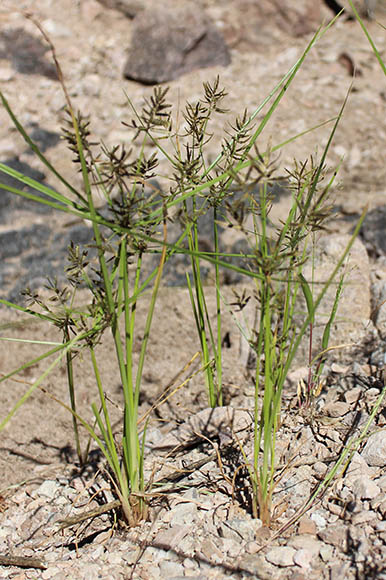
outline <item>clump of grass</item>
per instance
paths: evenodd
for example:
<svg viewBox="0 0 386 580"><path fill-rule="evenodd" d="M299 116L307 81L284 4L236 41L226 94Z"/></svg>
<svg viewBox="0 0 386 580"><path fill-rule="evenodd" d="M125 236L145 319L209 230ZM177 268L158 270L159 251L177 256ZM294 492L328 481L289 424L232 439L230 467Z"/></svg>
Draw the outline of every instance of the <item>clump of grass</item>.
<svg viewBox="0 0 386 580"><path fill-rule="evenodd" d="M275 486L275 447L278 430L281 424L281 405L283 388L290 365L309 324L313 323L317 306L310 298L311 294L309 286L302 273L303 269L309 258L308 247L316 233L321 230L330 216L329 195L332 179L323 187L325 149L321 162L317 165L312 158L295 166L288 176L292 195L292 204L287 217L271 234L269 216L273 202L270 193L274 172L274 163L270 158L269 152L264 156L258 155L250 169L248 180L260 185L258 195L247 199L247 210L242 214L252 216L252 228L248 235L251 246L250 268L260 274L255 279L259 316L251 344L256 355L255 388L254 454L252 464L248 463L253 489L253 508L255 516L259 515L265 524L270 524L272 494ZM308 301L308 311L304 313L303 321L299 321L301 297L304 293ZM330 278L322 289L317 300L318 304L334 278Z"/></svg>
<svg viewBox="0 0 386 580"><path fill-rule="evenodd" d="M67 92L53 46L52 51L67 102L68 121L64 129L64 136L82 175L82 189L78 190L59 174L25 132L2 93L0 97L17 129L48 169L60 180L64 193L60 193L0 164L0 171L33 188L45 197L0 184L0 188L91 222L97 258L95 263L90 260L86 249L71 244L68 250L67 286L61 287L53 280L49 285L50 296L46 299L27 289L26 296L36 308L22 307L0 299L3 304L47 321L60 329L63 340L38 359L57 356L0 425L1 429L25 400L64 359L66 366L76 446L80 462L87 462L88 443L83 450L79 425L85 428L105 455L126 522L133 525L146 516L146 483L143 475L146 426L140 432L138 412L142 377L154 312L165 263L178 254L188 254L192 267L187 283L198 333L209 403L212 407L222 404L222 375L221 330L222 308L220 268L233 269L255 283L260 318L249 339L256 356L253 460L245 459L251 479L254 514L269 525L275 468L275 444L279 427L283 387L291 364L307 329L313 322L319 305L346 258L361 224L363 216L335 269L315 299L302 273L309 241L330 216L329 195L334 177L323 184L326 156L344 108L336 117L330 137L319 162L309 159L290 170L292 205L287 219L273 231L269 216L272 205L271 186L275 179L274 153L288 143L278 144L262 152L257 147L258 140L308 53L330 25L317 32L298 61L251 116L245 111L227 128L219 155L210 163L206 155L211 116L225 114L223 102L225 94L217 79L212 83L205 83L202 100L185 105L183 131L173 129L171 108L167 100L167 89L157 87L140 112L133 107L133 119L125 123L131 133L137 154L122 146L109 147L93 144L89 121L77 114ZM122 441L116 443L95 348L106 331L111 332L124 400ZM92 426L78 415L76 404L75 358L80 351L89 353L100 405L92 404L95 422ZM229 255L221 251L218 228L220 216L244 232L250 248L247 254ZM137 307L145 290L152 292L137 367L133 355ZM147 186L158 170L157 153L147 157L144 152L150 142L168 163L171 185L167 191L155 191ZM216 324L212 326L207 307L207 293L202 274L202 262L213 264L215 270ZM211 211L214 251L201 251L199 244L199 217ZM176 209L184 226L179 237L173 244L167 239L168 223ZM144 276L144 259L150 253L158 255L158 264L148 276ZM91 295L86 308L77 307L76 296L80 287L86 287ZM297 320L300 294L305 296L308 309L299 325ZM100 212L95 203L97 191L105 200L109 212ZM34 359L4 377L2 381L38 361ZM259 123L254 124L258 115L269 101L270 106ZM323 357L310 384L320 377ZM338 294L329 320L332 324L339 298ZM322 347L328 348L329 333L326 329ZM234 198L234 190L242 192L241 198ZM229 259L242 259L242 266Z"/></svg>
<svg viewBox="0 0 386 580"><path fill-rule="evenodd" d="M107 461L126 521L132 526L146 516L146 504L144 500L143 457L146 425L141 438L138 423L138 410L141 380L156 300L166 256L167 242L166 210L164 200L147 193L146 184L153 176L158 162L155 154L147 158L144 153L145 137L137 157L122 146L109 148L102 144L98 151L90 139L90 123L80 113L76 114L69 98L53 46L53 53L66 99L68 118L62 133L83 177L83 191L78 191L60 175L32 142L13 114L4 96L0 95L4 105L22 135L44 163L60 180L68 194L60 194L31 180L30 185L44 195L44 199L15 189L15 193L91 221L97 258L95 263L89 262L87 250L73 244L68 249L67 286L60 287L55 280L48 283L49 296L45 298L27 288L24 293L29 303L29 308L8 304L12 307L48 321L62 332L63 344L47 352L44 356L60 353L48 370L52 371L61 360L65 359L77 454L81 465L87 461L88 445L83 451L79 433L79 424L83 425L101 449ZM118 445L115 439L95 349L107 328L111 333L114 341L116 362L119 371L124 400L122 441ZM86 350L90 355L100 405L92 404L95 421L94 425L89 424L77 414L74 362L77 355ZM133 367L133 351L136 332L136 309L140 295L151 285L151 297L137 367ZM145 280L141 280L144 255L150 251L151 237L155 237L160 248L158 265ZM162 106L162 95L156 93L156 100L147 119L147 130L168 119L167 106ZM91 300L84 309L77 306L76 295L79 287L87 287ZM104 197L108 211L107 217L102 215L94 204L96 191ZM45 378L45 374L35 383L2 423L2 428L20 405ZM2 165L2 171L10 173L22 183L30 180Z"/></svg>

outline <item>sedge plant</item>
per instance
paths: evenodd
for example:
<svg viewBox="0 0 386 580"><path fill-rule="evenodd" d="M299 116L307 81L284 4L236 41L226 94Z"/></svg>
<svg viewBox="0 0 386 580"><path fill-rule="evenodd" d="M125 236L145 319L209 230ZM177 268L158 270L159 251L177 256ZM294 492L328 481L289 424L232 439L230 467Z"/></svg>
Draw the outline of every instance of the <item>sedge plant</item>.
<svg viewBox="0 0 386 580"><path fill-rule="evenodd" d="M90 222L92 227L95 260L88 255L89 250L70 244L67 273L68 286L63 287L54 280L49 282L49 299L27 289L26 294L31 306L23 307L1 299L0 303L53 324L62 332L63 343L53 345L39 360L55 356L54 360L0 424L0 430L27 398L64 359L66 366L77 453L81 462L86 462L88 444L82 449L79 426L85 428L104 454L126 522L133 525L146 515L144 469L144 447L146 428L139 430L138 417L141 383L154 311L165 263L178 254L188 255L192 270L187 279L194 319L197 327L210 406L222 404L221 320L221 268L232 269L255 282L260 316L251 344L256 353L254 439L254 458L248 465L254 497L254 513L269 524L275 465L275 444L280 422L281 396L286 377L301 340L328 288L334 279L354 240L358 227L335 270L311 305L300 328L295 323L298 295L307 291L301 270L307 255L307 238L320 228L329 215L328 196L333 179L320 190L326 155L342 111L338 116L329 141L319 163L308 162L296 167L291 176L293 203L288 217L273 236L270 226L272 167L271 154L302 135L297 135L261 154L255 145L312 47L333 22L316 33L297 62L252 114L244 113L229 127L218 155L210 162L206 154L209 122L213 114L224 114L223 100L225 93L217 80L205 84L203 98L196 104L187 104L184 115L185 128L173 130L171 108L166 99L167 89L157 87L140 112L134 111L133 119L125 124L132 133L136 154L123 146L93 145L88 120L75 111L67 92L53 46L51 47L66 100L68 116L64 136L82 175L82 188L76 188L56 170L27 134L1 92L0 97L16 128L44 165L59 180L61 192L43 185L2 164L0 170L37 193L0 184L0 188ZM106 330L112 334L124 401L122 440L117 442L113 431L99 366L96 347ZM99 402L92 405L95 423L91 424L79 416L76 405L76 374L73 362L80 351L88 352L91 360ZM217 224L228 215L244 229L250 244L249 255L231 256L221 251ZM133 357L137 307L145 290L151 294L137 365ZM152 144L169 166L170 188L160 191L151 188L148 183L157 173L158 153L146 157L146 144ZM202 262L214 265L217 318L213 326L208 312ZM200 249L200 217L207 212L212 216L213 252ZM171 243L167 236L169 219L174 219L176 212L184 226L178 239ZM88 289L91 298L86 308L77 306L76 295L80 286ZM157 255L157 266L147 275L144 265L148 253ZM35 363L35 358L1 379L3 381ZM97 193L104 199L106 212L99 209L95 203ZM238 257L248 261L247 268L229 260ZM252 216L252 226L248 231L243 222L246 215ZM267 104L268 109L255 127L254 122ZM233 198L235 190L243 192L241 202ZM258 196L251 195L251 185L258 190Z"/></svg>

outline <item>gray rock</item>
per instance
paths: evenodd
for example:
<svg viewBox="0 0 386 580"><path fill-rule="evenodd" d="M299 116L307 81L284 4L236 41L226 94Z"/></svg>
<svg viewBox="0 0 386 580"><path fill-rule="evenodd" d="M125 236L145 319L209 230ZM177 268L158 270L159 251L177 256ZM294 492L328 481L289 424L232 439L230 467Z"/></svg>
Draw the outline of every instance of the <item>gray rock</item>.
<svg viewBox="0 0 386 580"><path fill-rule="evenodd" d="M31 34L22 28L17 28L9 30L4 30L0 36L0 40L4 48L0 49L0 59L9 59L14 69L23 74L37 74L46 76L49 78L57 80L57 74L55 66L45 58L45 54L49 49L48 45L41 41L41 39Z"/></svg>
<svg viewBox="0 0 386 580"><path fill-rule="evenodd" d="M386 353L385 346L384 342L381 342L380 344L373 349L370 355L370 359L369 362L372 366L380 368L384 367L386 363Z"/></svg>
<svg viewBox="0 0 386 580"><path fill-rule="evenodd" d="M254 575L253 578L258 578L264 580L271 578L272 572L272 568L267 562L265 556L261 553L257 554L252 554L244 555L242 559L242 566L243 570L247 571L249 575Z"/></svg>
<svg viewBox="0 0 386 580"><path fill-rule="evenodd" d="M330 574L329 578L332 580L342 580L342 578L347 578L347 574L351 564L350 562L338 562L340 563L333 564L330 569Z"/></svg>
<svg viewBox="0 0 386 580"><path fill-rule="evenodd" d="M384 467L386 466L386 430L382 430L372 434L369 438L361 454L362 457L366 462L369 466Z"/></svg>
<svg viewBox="0 0 386 580"><path fill-rule="evenodd" d="M335 418L341 417L350 411L350 405L347 403L339 401L332 401L323 407L323 413L330 417Z"/></svg>
<svg viewBox="0 0 386 580"><path fill-rule="evenodd" d="M366 561L370 551L373 540L369 541L368 535L362 527L358 526L351 526L349 531L351 540L355 546L354 556L356 562L362 562Z"/></svg>
<svg viewBox="0 0 386 580"><path fill-rule="evenodd" d="M287 479L283 479L280 483L278 489L282 488L288 494L288 498L291 504L296 504L300 498L303 498L308 496L311 490L312 482L312 468L307 465L301 465Z"/></svg>
<svg viewBox="0 0 386 580"><path fill-rule="evenodd" d="M313 470L316 475L324 477L325 476L327 471L328 471L328 466L324 463L321 461L317 461L313 466Z"/></svg>
<svg viewBox="0 0 386 580"><path fill-rule="evenodd" d="M379 280L381 281L374 282L371 287L372 300L373 312L372 318L375 325L381 337L381 338L385 339L386 335L386 280Z"/></svg>
<svg viewBox="0 0 386 580"><path fill-rule="evenodd" d="M344 393L344 397L346 402L350 404L355 403L362 392L362 390L360 387L356 387Z"/></svg>
<svg viewBox="0 0 386 580"><path fill-rule="evenodd" d="M189 572L190 577L193 572L198 572L199 570L199 563L194 559L189 558L185 558L183 562L184 569Z"/></svg>
<svg viewBox="0 0 386 580"><path fill-rule="evenodd" d="M385 520L383 521L378 521L375 526L375 529L380 532L386 532L386 522Z"/></svg>
<svg viewBox="0 0 386 580"><path fill-rule="evenodd" d="M230 62L230 55L227 47L220 33L205 14L192 3L172 7L155 7L141 12L134 20L131 44L127 61L124 70L124 77L146 84L156 84L169 81L195 69L213 66L227 66Z"/></svg>
<svg viewBox="0 0 386 580"><path fill-rule="evenodd" d="M378 3L377 0L364 0L365 8L369 19L373 19L374 17L374 13L376 9Z"/></svg>
<svg viewBox="0 0 386 580"><path fill-rule="evenodd" d="M26 249L39 248L46 243L51 233L49 228L44 225L33 224L35 225L17 230L10 230L0 234L0 260L11 257L20 256Z"/></svg>
<svg viewBox="0 0 386 580"><path fill-rule="evenodd" d="M244 548L243 549L243 544L240 538L236 539L232 538L222 538L224 552L226 552L229 558L233 559L239 557Z"/></svg>
<svg viewBox="0 0 386 580"><path fill-rule="evenodd" d="M362 226L361 233L361 237L365 242L367 247L373 254L384 255L386 254L386 240L384 234L386 222L386 206L378 207L368 212Z"/></svg>
<svg viewBox="0 0 386 580"><path fill-rule="evenodd" d="M323 561L327 563L331 561L333 556L334 550L333 546L325 544L321 547L320 552L320 556Z"/></svg>
<svg viewBox="0 0 386 580"><path fill-rule="evenodd" d="M6 220L9 224L10 219L9 212L16 210L32 210L38 213L52 213L53 209L46 205L34 203L24 198L7 191L3 190L0 197L0 222L4 223ZM45 185L48 184L44 182L45 174L31 167L27 164L16 158L6 159L3 163L14 170ZM16 179L6 174L0 173L0 182L5 185L21 189L26 192L31 193L43 198L44 196L36 191L31 187L26 186Z"/></svg>

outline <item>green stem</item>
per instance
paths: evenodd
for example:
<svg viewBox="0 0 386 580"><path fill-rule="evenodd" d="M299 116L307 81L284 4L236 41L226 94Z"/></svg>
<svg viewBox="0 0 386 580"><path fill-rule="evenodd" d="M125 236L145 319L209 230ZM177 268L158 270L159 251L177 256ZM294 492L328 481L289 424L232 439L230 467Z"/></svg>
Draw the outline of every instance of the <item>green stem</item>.
<svg viewBox="0 0 386 580"><path fill-rule="evenodd" d="M215 266L215 275L216 297L217 334L217 347L215 351L216 360L217 398L217 405L222 406L223 402L222 383L222 331L221 324L222 320L221 315L221 305L220 282L219 264L217 260ZM213 220L214 236L214 249L215 255L217 258L219 251L219 240L217 222L217 206L215 206L213 210L214 214Z"/></svg>
<svg viewBox="0 0 386 580"><path fill-rule="evenodd" d="M74 383L74 378L72 357L73 357L71 350L66 350L66 362L67 378L70 400L71 407L74 412L72 416L74 436L75 440L77 456L82 467L87 459L82 454L79 433L77 420L75 415L76 411L76 401ZM66 325L63 331L64 343L68 343L70 339L68 326Z"/></svg>

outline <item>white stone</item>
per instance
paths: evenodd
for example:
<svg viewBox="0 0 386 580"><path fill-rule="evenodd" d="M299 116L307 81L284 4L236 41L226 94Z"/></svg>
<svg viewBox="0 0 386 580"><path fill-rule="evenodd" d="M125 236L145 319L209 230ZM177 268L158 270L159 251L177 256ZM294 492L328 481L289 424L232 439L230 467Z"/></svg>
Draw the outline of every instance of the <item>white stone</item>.
<svg viewBox="0 0 386 580"><path fill-rule="evenodd" d="M301 534L293 537L288 540L288 545L300 551L300 550L304 549L311 553L315 557L319 555L319 552L322 545L322 542L311 536L307 534Z"/></svg>
<svg viewBox="0 0 386 580"><path fill-rule="evenodd" d="M312 522L313 520L319 529L326 527L327 523L326 518L317 512L316 512L311 515Z"/></svg>
<svg viewBox="0 0 386 580"><path fill-rule="evenodd" d="M42 572L41 577L44 580L48 580L52 578L60 571L58 567L54 566L48 568Z"/></svg>
<svg viewBox="0 0 386 580"><path fill-rule="evenodd" d="M47 19L43 21L43 26L50 36L63 37L63 38L67 37L67 38L71 37L73 33L71 29L62 24L60 24L56 21L52 19Z"/></svg>
<svg viewBox="0 0 386 580"><path fill-rule="evenodd" d="M53 499L57 493L59 489L59 486L57 482L52 480L47 480L41 484L31 495L35 497L41 496L45 496L49 498L49 499Z"/></svg>
<svg viewBox="0 0 386 580"><path fill-rule="evenodd" d="M170 578L174 576L179 576L177 575L184 576L184 569L182 564L178 562L175 562L167 560L162 560L164 561L159 562L159 566L161 577L166 578Z"/></svg>
<svg viewBox="0 0 386 580"><path fill-rule="evenodd" d="M181 524L188 524L193 522L197 517L197 506L195 503L187 502L182 502L172 507L173 508L171 513L170 522L172 525Z"/></svg>
<svg viewBox="0 0 386 580"><path fill-rule="evenodd" d="M282 547L276 547L270 550L265 556L267 561L275 565L282 567L294 566L294 557L297 551L293 548L288 546L284 546Z"/></svg>
<svg viewBox="0 0 386 580"><path fill-rule="evenodd" d="M3 82L8 82L14 78L14 71L10 68L1 67L0 70L0 81Z"/></svg>
<svg viewBox="0 0 386 580"><path fill-rule="evenodd" d="M10 530L6 527L3 524L0 528L0 538L5 538L9 537Z"/></svg>
<svg viewBox="0 0 386 580"><path fill-rule="evenodd" d="M198 570L199 566L199 565L197 561L190 558L185 558L183 562L183 567L184 565L185 570L190 571L194 571Z"/></svg>
<svg viewBox="0 0 386 580"><path fill-rule="evenodd" d="M296 565L300 566L301 568L308 569L310 568L312 560L313 560L314 556L312 552L306 549L299 549L295 554L293 558Z"/></svg>
<svg viewBox="0 0 386 580"><path fill-rule="evenodd" d="M187 525L175 525L161 531L156 535L155 541L160 547L164 547L165 550L169 549L173 549L177 547L185 536L191 531L191 527Z"/></svg>
<svg viewBox="0 0 386 580"><path fill-rule="evenodd" d="M230 558L237 558L242 550L242 545L241 540L237 541L235 539L231 538L223 538L222 540L223 544L223 548L227 553Z"/></svg>
<svg viewBox="0 0 386 580"><path fill-rule="evenodd" d="M101 87L101 79L97 74L91 73L83 77L81 86L82 94L88 96L92 97L96 97L100 95Z"/></svg>
<svg viewBox="0 0 386 580"><path fill-rule="evenodd" d="M386 466L386 431L385 429L372 434L369 438L361 454L362 457L366 462L369 466L384 467Z"/></svg>
<svg viewBox="0 0 386 580"><path fill-rule="evenodd" d="M376 483L367 477L362 477L357 479L353 482L352 489L354 493L358 498L363 499L372 499L376 497L380 493L380 489Z"/></svg>
<svg viewBox="0 0 386 580"><path fill-rule="evenodd" d="M105 551L105 547L103 545L99 545L90 555L90 556L93 560L98 561L100 560Z"/></svg>
<svg viewBox="0 0 386 580"><path fill-rule="evenodd" d="M359 477L363 477L371 475L371 470L368 465L364 458L356 451L353 456L346 472L345 481L346 485L349 485L349 483L355 481Z"/></svg>
<svg viewBox="0 0 386 580"><path fill-rule="evenodd" d="M107 560L110 564L117 565L121 564L122 562L122 553L117 552L113 552L109 554L108 555Z"/></svg>
<svg viewBox="0 0 386 580"><path fill-rule="evenodd" d="M375 526L375 529L380 532L385 532L386 530L386 521L378 521Z"/></svg>
<svg viewBox="0 0 386 580"><path fill-rule="evenodd" d="M325 544L323 544L320 550L320 555L323 561L327 563L328 562L330 562L333 554L334 549L333 546Z"/></svg>
<svg viewBox="0 0 386 580"><path fill-rule="evenodd" d="M262 527L262 523L260 519L251 520L239 518L235 518L226 521L222 525L223 538L230 538L235 539L239 541L254 541L257 530Z"/></svg>
<svg viewBox="0 0 386 580"><path fill-rule="evenodd" d="M383 475L379 478L375 480L376 484L380 487L382 491L386 492L386 475Z"/></svg>
<svg viewBox="0 0 386 580"><path fill-rule="evenodd" d="M352 524L355 525L361 524L369 522L375 522L377 521L377 517L375 512L370 510L365 510L353 515L352 520Z"/></svg>

